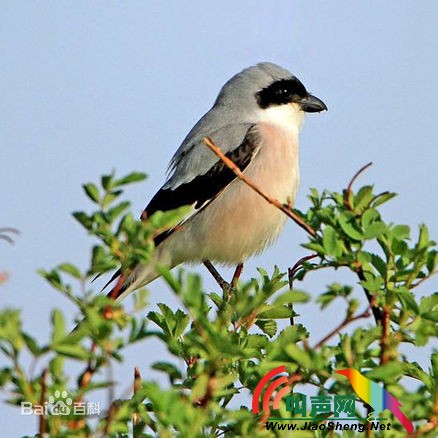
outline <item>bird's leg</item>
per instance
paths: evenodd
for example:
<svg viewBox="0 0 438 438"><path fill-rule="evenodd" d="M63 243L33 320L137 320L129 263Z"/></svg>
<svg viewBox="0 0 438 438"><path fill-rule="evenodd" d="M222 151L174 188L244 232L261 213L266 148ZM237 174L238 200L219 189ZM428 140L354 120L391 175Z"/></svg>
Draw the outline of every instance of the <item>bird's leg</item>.
<svg viewBox="0 0 438 438"><path fill-rule="evenodd" d="M243 270L243 263L239 263L236 267L232 278L231 285L233 288L237 285L236 284L240 277Z"/></svg>
<svg viewBox="0 0 438 438"><path fill-rule="evenodd" d="M228 290L232 287L229 283L225 281L213 265L209 260L204 260L203 263L208 270L214 278L220 287L224 290Z"/></svg>

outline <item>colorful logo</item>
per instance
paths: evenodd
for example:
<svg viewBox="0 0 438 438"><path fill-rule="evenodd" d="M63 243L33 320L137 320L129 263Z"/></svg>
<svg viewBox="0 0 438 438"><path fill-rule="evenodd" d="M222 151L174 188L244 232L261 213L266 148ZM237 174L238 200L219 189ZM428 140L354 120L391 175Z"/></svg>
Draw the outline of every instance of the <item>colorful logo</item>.
<svg viewBox="0 0 438 438"><path fill-rule="evenodd" d="M283 384L286 384L286 386L278 390L273 402L273 409L279 409L281 400L285 395L290 393L291 389L288 384L288 377L281 374L286 372L286 368L284 365L273 369L266 374L258 383L254 392L252 400L252 412L259 415L260 411L259 401L262 400L262 408L265 415L269 415L270 411L270 404L273 393ZM263 389L271 379L274 381L270 384L262 397L261 396Z"/></svg>
<svg viewBox="0 0 438 438"><path fill-rule="evenodd" d="M339 429L335 423L331 422L326 425L322 424L318 425L311 424L320 421L328 420L343 421L366 421L370 424L366 428L373 430L390 430L390 423L386 424L371 423L388 419L375 417L386 409L391 411L409 433L413 432L414 426L400 410L401 403L381 386L365 377L356 370L352 369L346 369L335 372L345 376L349 379L356 394L364 401L373 408L373 412L366 418L356 418L356 399L354 395L318 395L309 397L304 394L298 393L291 394L290 377L286 372L286 367L283 365L271 370L259 381L254 392L252 400L252 413L257 414L263 413L263 419L269 422L288 421L306 421L307 430L315 430L310 428L314 426L322 430L323 426L329 430L349 430L345 424ZM276 410L280 409L280 401L285 398L286 408L294 417L283 418L269 417L271 409Z"/></svg>
<svg viewBox="0 0 438 438"><path fill-rule="evenodd" d="M355 369L350 368L336 371L336 373L346 376L349 380L354 390L359 397L372 407L374 417L386 409L390 410L401 423L408 433L411 433L415 430L413 425L400 409L401 404L398 400L382 387L376 383L368 379Z"/></svg>

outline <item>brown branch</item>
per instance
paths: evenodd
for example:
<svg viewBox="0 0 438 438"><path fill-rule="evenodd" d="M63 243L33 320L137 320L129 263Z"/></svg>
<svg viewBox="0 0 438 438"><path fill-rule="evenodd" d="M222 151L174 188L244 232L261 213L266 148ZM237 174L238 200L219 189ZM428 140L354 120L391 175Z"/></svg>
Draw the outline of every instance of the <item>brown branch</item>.
<svg viewBox="0 0 438 438"><path fill-rule="evenodd" d="M90 357L88 360L87 366L85 370L80 378L78 386L79 386L79 389L84 389L88 387L92 378L93 374L95 373L96 369L92 362L92 357L91 357L94 352L96 348L96 345L93 341L90 348ZM81 429L85 426L85 418L81 418L83 419L73 420L70 427L74 430ZM84 399L82 394L76 398L75 403L80 403Z"/></svg>
<svg viewBox="0 0 438 438"><path fill-rule="evenodd" d="M381 343L380 360L380 364L383 365L387 363L389 359L387 352L388 341L389 337L390 321L390 310L389 306L384 306L382 316L382 330Z"/></svg>
<svg viewBox="0 0 438 438"><path fill-rule="evenodd" d="M214 143L209 137L205 137L204 142L224 163L237 177L251 188L268 202L272 205L279 209L295 222L298 225L314 237L316 235L316 231L295 213L289 208L281 203L276 199L272 198L267 195L249 179L246 177L235 163L227 157L224 154Z"/></svg>
<svg viewBox="0 0 438 438"><path fill-rule="evenodd" d="M435 275L438 274L438 270L434 270L436 271L433 271L427 275L426 275L415 283L411 283L410 287L408 288L411 290L421 285L422 283L430 278Z"/></svg>
<svg viewBox="0 0 438 438"><path fill-rule="evenodd" d="M369 162L357 171L350 181L347 187L345 197L344 205L351 211L353 211L350 200L351 197L352 187L355 181L360 175L362 173L369 167L374 163L370 162Z"/></svg>
<svg viewBox="0 0 438 438"><path fill-rule="evenodd" d="M226 281L223 278L213 265L209 260L204 260L203 263L208 270L214 278L218 284L223 290L227 290L231 288L231 285Z"/></svg>
<svg viewBox="0 0 438 438"><path fill-rule="evenodd" d="M109 433L111 425L116 414L119 408L118 404L115 400L110 406L108 410L107 415L105 419L105 423L103 431L103 433L105 437L109 436Z"/></svg>
<svg viewBox="0 0 438 438"><path fill-rule="evenodd" d="M134 367L134 374L133 391L134 395L138 392L141 386L141 377L140 372L138 367ZM137 435L136 431L136 427L139 423L140 422L140 418L137 412L133 412L132 416L133 436L135 438Z"/></svg>
<svg viewBox="0 0 438 438"><path fill-rule="evenodd" d="M231 283L230 283L233 288L237 285L237 281L238 281L242 273L243 269L243 263L239 263L236 267L233 275Z"/></svg>
<svg viewBox="0 0 438 438"><path fill-rule="evenodd" d="M360 314L355 316L349 315L335 328L317 343L312 349L316 350L326 343L329 339L338 333L344 328L351 323L360 319L368 318L370 315L370 310L373 306L370 304L363 313Z"/></svg>

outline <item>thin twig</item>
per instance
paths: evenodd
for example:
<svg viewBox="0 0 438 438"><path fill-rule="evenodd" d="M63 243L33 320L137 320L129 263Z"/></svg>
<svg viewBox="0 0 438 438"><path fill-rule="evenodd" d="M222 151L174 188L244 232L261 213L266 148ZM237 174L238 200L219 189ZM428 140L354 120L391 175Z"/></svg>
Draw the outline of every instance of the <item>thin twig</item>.
<svg viewBox="0 0 438 438"><path fill-rule="evenodd" d="M389 336L390 322L390 310L389 306L383 306L382 323L382 334L381 339L380 364L383 365L387 363L388 361L387 349Z"/></svg>
<svg viewBox="0 0 438 438"><path fill-rule="evenodd" d="M79 389L84 389L88 387L94 374L96 370L95 364L94 366L92 356L96 349L97 345L93 342L92 342L89 353L91 354L88 360L87 366L79 381ZM73 420L71 424L71 428L75 430L80 429L84 426L85 422L84 418L77 420ZM75 402L78 403L82 402L83 398L83 393L76 398Z"/></svg>
<svg viewBox="0 0 438 438"><path fill-rule="evenodd" d="M105 419L105 421L103 433L105 437L109 436L110 427L115 416L119 408L118 404L115 400L110 406L108 410L107 415Z"/></svg>
<svg viewBox="0 0 438 438"><path fill-rule="evenodd" d="M351 211L353 211L353 209L350 201L352 189L352 186L361 173L363 172L374 163L370 162L369 162L357 171L350 181L347 187L346 191L346 195L344 203L347 208Z"/></svg>
<svg viewBox="0 0 438 438"><path fill-rule="evenodd" d="M45 405L46 400L47 384L47 380L48 372L47 368L45 368L42 373L40 381L41 381L41 393L40 404L43 408ZM44 416L45 409L43 409L43 413L40 417L39 422L39 436L45 436L43 435L47 433L47 420L45 414Z"/></svg>
<svg viewBox="0 0 438 438"><path fill-rule="evenodd" d="M226 290L231 288L231 285L226 281L223 278L213 265L209 260L204 260L203 263L208 270L222 289L226 289Z"/></svg>
<svg viewBox="0 0 438 438"><path fill-rule="evenodd" d="M231 285L234 288L236 285L242 273L243 269L243 263L239 263L236 267L235 271L232 278Z"/></svg>
<svg viewBox="0 0 438 438"><path fill-rule="evenodd" d="M326 343L329 339L338 333L344 328L351 323L360 319L368 318L370 315L370 310L373 306L370 304L363 313L359 314L360 315L352 316L350 315L345 318L343 322L342 322L335 328L317 343L312 349L316 350Z"/></svg>
<svg viewBox="0 0 438 438"><path fill-rule="evenodd" d="M134 374L133 391L134 395L138 392L141 386L141 377L140 372L138 367L134 367ZM135 438L137 435L136 431L136 427L138 424L140 420L140 418L137 412L134 412L132 415L133 436Z"/></svg>
<svg viewBox="0 0 438 438"><path fill-rule="evenodd" d="M288 268L288 275L289 289L292 291L294 288L294 281L296 273L302 268L303 263L318 256L317 254L311 254L313 255L306 256L301 258L296 262L292 268ZM288 319L290 319L290 326L294 325L294 317L292 316ZM288 306L292 311L294 310L293 305L293 303L289 303Z"/></svg>
<svg viewBox="0 0 438 438"><path fill-rule="evenodd" d="M276 199L272 198L267 195L249 179L246 177L235 163L227 157L224 154L214 143L209 137L204 138L204 142L224 163L236 176L251 188L268 202L278 208L302 228L314 237L316 235L316 231L295 213Z"/></svg>
<svg viewBox="0 0 438 438"><path fill-rule="evenodd" d="M436 270L430 273L431 274L426 275L418 281L416 283L412 283L410 286L410 290L411 290L421 285L422 283L430 278L435 275L438 274L438 270Z"/></svg>

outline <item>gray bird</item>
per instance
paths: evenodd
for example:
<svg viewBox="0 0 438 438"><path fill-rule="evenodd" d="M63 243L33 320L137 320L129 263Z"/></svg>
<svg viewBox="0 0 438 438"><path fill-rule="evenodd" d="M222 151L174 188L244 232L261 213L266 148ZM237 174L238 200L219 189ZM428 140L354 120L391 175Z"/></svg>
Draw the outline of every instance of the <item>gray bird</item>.
<svg viewBox="0 0 438 438"><path fill-rule="evenodd" d="M149 283L159 276L156 264L172 268L184 262L211 262L223 265L239 265L253 255L261 252L277 239L284 226L286 215L265 200L238 178L203 142L205 137L210 137L223 153L238 165L242 172L268 195L284 203L293 204L299 184L299 160L298 135L304 120L305 113L320 112L327 109L325 103L309 93L301 82L289 71L273 63L263 62L245 69L231 78L222 88L213 106L194 126L171 159L168 178L146 207L142 215L143 220L157 211L166 211L186 205L192 205L191 211L177 227L156 237L153 259L149 264L137 266L129 272L118 272L113 278L119 279L109 295L116 299L121 299L131 292Z"/></svg>

